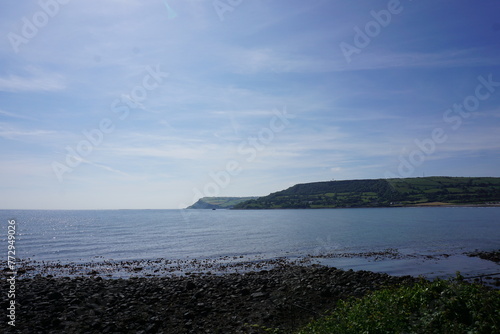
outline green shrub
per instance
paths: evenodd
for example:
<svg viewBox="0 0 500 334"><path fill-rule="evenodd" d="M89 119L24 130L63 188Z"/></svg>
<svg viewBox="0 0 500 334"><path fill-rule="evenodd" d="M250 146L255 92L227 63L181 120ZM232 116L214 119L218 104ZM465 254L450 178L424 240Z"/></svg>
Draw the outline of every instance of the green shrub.
<svg viewBox="0 0 500 334"><path fill-rule="evenodd" d="M437 280L431 282L423 280L412 286L404 286L379 290L360 299L352 299L340 302L332 313L311 323L297 333L300 334L341 333L359 334L364 333L464 333L500 333L500 291L488 290L480 285L463 282L459 276L454 281Z"/></svg>

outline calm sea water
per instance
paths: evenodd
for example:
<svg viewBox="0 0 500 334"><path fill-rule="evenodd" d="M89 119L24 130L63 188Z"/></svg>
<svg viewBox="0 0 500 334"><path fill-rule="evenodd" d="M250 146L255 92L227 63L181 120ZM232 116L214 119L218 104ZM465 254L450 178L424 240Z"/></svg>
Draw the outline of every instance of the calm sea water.
<svg viewBox="0 0 500 334"><path fill-rule="evenodd" d="M400 208L248 211L216 210L115 210L89 211L58 211L0 210L2 245L7 248L7 219L15 219L17 224L16 256L25 259L81 263L96 260L116 260L206 258L229 256L257 257L267 259L282 257L299 257L309 255L372 252L395 249L401 254L414 256L402 259L383 259L379 261L359 257L318 259L322 263L344 268L365 269L400 274L453 273L457 270L464 272L499 271L500 267L494 263L464 256L463 253L476 250L492 250L500 248L500 208ZM425 255L444 255L453 256L427 261Z"/></svg>

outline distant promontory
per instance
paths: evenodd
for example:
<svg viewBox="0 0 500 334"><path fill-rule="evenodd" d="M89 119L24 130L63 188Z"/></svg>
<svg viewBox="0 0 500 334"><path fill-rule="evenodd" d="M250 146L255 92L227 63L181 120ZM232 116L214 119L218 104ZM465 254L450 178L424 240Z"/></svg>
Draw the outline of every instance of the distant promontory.
<svg viewBox="0 0 500 334"><path fill-rule="evenodd" d="M250 200L256 199L259 197L203 197L195 203L186 209L231 209L236 205L243 202Z"/></svg>

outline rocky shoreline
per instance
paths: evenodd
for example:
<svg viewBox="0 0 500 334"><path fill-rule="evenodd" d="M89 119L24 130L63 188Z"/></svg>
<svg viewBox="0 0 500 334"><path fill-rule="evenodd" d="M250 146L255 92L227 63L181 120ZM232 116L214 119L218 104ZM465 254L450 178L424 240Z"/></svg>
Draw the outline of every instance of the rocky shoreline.
<svg viewBox="0 0 500 334"><path fill-rule="evenodd" d="M471 257L478 257L484 260L486 260L494 262L498 264L500 264L500 250L496 250L498 251L489 251L491 252L479 251L466 254Z"/></svg>
<svg viewBox="0 0 500 334"><path fill-rule="evenodd" d="M377 251L361 252L327 252L328 248L326 247L304 256L298 257L280 257L267 259L260 255L252 256L228 256L200 259L185 258L181 259L164 259L166 258L135 260L106 260L101 257L95 257L89 262L38 261L30 258L18 260L16 264L17 274L20 279L32 278L38 275L52 277L100 276L104 278L158 277L165 277L184 276L185 273L208 274L218 274L241 273L271 269L291 265L303 265L322 264L317 260L338 258L357 259L364 259L370 262L374 262L386 260L408 260L435 261L448 258L450 254L413 254L402 253L397 249L389 248ZM493 260L492 256L499 253L481 253L465 253L464 255L481 257L485 259ZM5 267L4 272L9 270L6 261L0 261L0 268Z"/></svg>
<svg viewBox="0 0 500 334"><path fill-rule="evenodd" d="M409 276L397 277L365 271L344 270L316 265L277 264L270 270L265 270L217 275L202 273L168 277L134 277L127 279L104 279L100 276L82 277L44 277L40 275L16 281L16 322L15 331L5 323L6 333L44 333L265 333L264 328L279 328L284 332L289 333L333 307L338 300L354 296L360 296L380 287L404 283L409 284L417 280ZM7 309L7 294L2 294L2 309ZM2 279L2 291L8 291L6 279ZM7 322L5 315L2 321Z"/></svg>

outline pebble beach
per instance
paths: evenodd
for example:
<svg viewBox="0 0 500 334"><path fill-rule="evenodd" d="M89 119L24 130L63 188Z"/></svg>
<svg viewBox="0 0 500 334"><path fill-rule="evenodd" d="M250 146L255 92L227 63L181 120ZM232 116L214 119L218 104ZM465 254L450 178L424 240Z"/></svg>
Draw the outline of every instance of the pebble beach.
<svg viewBox="0 0 500 334"><path fill-rule="evenodd" d="M12 333L233 333L264 333L264 328L278 328L287 332L291 332L333 307L338 300L354 296L361 296L372 290L385 286L416 281L410 277L397 277L364 271L346 271L334 268L321 266L277 265L275 269L217 275L203 274L188 274L172 277L135 277L127 279L104 279L100 276L80 277L45 277L40 275L32 278L16 280L17 307L15 331L11 326L2 326ZM2 282L2 291L7 288L5 278ZM6 297L2 296L2 309L6 304Z"/></svg>

